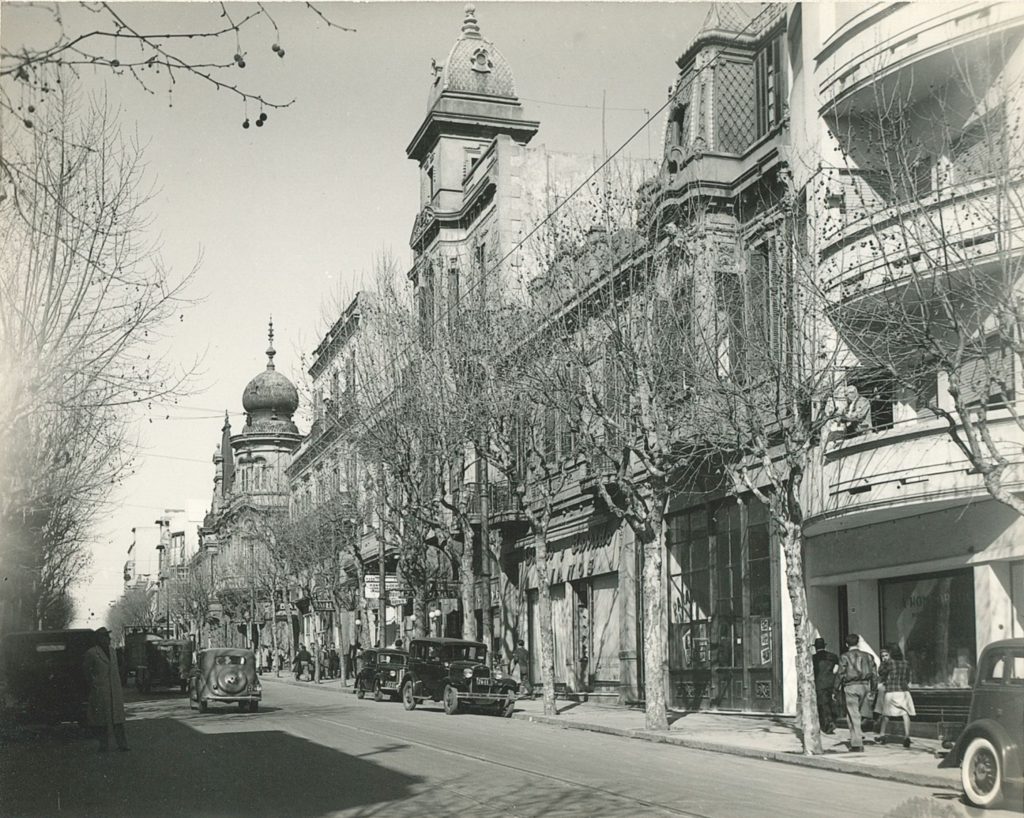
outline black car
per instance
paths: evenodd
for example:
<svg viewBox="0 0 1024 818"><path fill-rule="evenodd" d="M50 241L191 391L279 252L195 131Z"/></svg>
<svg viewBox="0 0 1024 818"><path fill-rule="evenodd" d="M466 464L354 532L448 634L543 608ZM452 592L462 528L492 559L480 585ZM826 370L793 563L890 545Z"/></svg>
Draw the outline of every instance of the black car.
<svg viewBox="0 0 1024 818"><path fill-rule="evenodd" d="M356 676L355 691L358 698L362 698L371 691L376 702L382 701L386 695L396 702L400 695L400 687L404 678L408 660L408 652L397 649L365 650L360 656L361 667Z"/></svg>
<svg viewBox="0 0 1024 818"><path fill-rule="evenodd" d="M965 797L973 805L980 807L994 807L1006 800L1009 792L1019 794L1024 786L1024 639L1016 638L992 643L986 646L978 662L978 671L972 696L969 722L959 737L952 756L961 765L961 781Z"/></svg>
<svg viewBox="0 0 1024 818"><path fill-rule="evenodd" d="M95 631L87 629L8 633L0 644L0 667L3 679L3 709L11 711L15 716L48 722L71 721L85 722L88 697L88 684L84 668L85 652L97 643Z"/></svg>
<svg viewBox="0 0 1024 818"><path fill-rule="evenodd" d="M401 690L403 704L406 710L411 710L423 701L443 702L445 712L452 716L464 706L491 708L494 713L508 717L513 713L518 685L516 681L498 671L492 672L486 663L487 649L483 643L464 640L440 638L413 639L409 647L408 667Z"/></svg>

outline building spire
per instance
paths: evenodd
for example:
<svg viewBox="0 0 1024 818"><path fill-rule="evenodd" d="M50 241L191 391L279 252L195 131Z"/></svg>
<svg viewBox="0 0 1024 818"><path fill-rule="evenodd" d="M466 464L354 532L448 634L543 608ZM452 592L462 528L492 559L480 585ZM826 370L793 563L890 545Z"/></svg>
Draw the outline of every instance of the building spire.
<svg viewBox="0 0 1024 818"><path fill-rule="evenodd" d="M268 359L267 370L274 370L275 366L273 360L276 352L273 346L273 341L274 335L272 314L269 321L268 339L269 345L266 352Z"/></svg>
<svg viewBox="0 0 1024 818"><path fill-rule="evenodd" d="M462 31L463 37L481 39L480 29L475 14L475 7L471 2L465 6L465 15L464 22L462 26Z"/></svg>

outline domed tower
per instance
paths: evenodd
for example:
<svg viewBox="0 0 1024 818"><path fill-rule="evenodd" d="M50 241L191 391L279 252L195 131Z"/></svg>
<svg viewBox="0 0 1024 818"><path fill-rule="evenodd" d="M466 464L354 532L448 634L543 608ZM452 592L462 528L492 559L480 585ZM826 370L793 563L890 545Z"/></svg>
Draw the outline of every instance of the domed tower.
<svg viewBox="0 0 1024 818"><path fill-rule="evenodd" d="M493 140L502 134L521 145L527 144L537 132L540 123L525 119L522 106L516 95L514 79L510 65L493 43L482 36L473 5L467 5L461 32L443 65L433 62L433 76L428 101L428 112L407 150L407 155L421 165L421 206L436 211L453 211L461 208L463 197L463 182L474 163Z"/></svg>
<svg viewBox="0 0 1024 818"><path fill-rule="evenodd" d="M297 390L288 378L276 371L274 360L276 352L273 346L273 321L269 325L266 369L251 380L243 391L242 402L247 418L241 433L230 437L235 473L230 492L253 495L282 495L287 504L287 484L284 471L290 461L290 456L300 444L302 437L292 418L298 407L299 401Z"/></svg>

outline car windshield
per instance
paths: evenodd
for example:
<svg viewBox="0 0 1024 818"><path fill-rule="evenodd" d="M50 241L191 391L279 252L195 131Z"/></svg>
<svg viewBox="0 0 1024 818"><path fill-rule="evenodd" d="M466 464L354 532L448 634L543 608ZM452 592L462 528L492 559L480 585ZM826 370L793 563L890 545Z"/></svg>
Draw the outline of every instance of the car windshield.
<svg viewBox="0 0 1024 818"><path fill-rule="evenodd" d="M404 657L399 655L387 654L381 654L378 658L378 664L387 665L404 665Z"/></svg>
<svg viewBox="0 0 1024 818"><path fill-rule="evenodd" d="M245 665L245 656L226 655L216 656L215 662L219 665Z"/></svg>
<svg viewBox="0 0 1024 818"><path fill-rule="evenodd" d="M456 646L450 646L448 650L448 658L451 660L467 660L471 661L482 662L486 660L486 647L479 645L458 645Z"/></svg>

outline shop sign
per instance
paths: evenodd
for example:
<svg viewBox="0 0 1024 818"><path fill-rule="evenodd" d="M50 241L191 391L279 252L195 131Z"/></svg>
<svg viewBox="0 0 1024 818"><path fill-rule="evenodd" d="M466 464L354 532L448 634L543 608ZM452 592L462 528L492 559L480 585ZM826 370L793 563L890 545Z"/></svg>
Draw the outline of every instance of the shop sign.
<svg viewBox="0 0 1024 818"><path fill-rule="evenodd" d="M572 539L569 546L548 554L547 569L550 585L563 583L617 571L619 560L619 540L609 528L603 528L596 532L578 535Z"/></svg>
<svg viewBox="0 0 1024 818"><path fill-rule="evenodd" d="M380 599L380 580L379 575L365 577L365 591L364 596L368 599ZM390 592L399 592L401 588L397 575L391 574L385 576L385 591L390 594Z"/></svg>
<svg viewBox="0 0 1024 818"><path fill-rule="evenodd" d="M771 621L768 617L761 617L759 626L760 646L760 663L763 665L770 664L772 659Z"/></svg>

